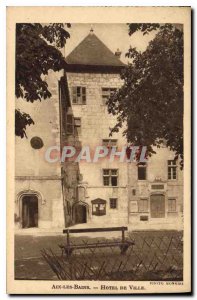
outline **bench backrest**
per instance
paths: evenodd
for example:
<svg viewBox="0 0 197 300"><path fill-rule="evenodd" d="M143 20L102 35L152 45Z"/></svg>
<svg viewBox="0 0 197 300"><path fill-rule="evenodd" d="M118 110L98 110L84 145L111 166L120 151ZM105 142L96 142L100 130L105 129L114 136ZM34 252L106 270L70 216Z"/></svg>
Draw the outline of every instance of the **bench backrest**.
<svg viewBox="0 0 197 300"><path fill-rule="evenodd" d="M63 233L78 233L95 232L103 232L120 231L124 231L128 230L128 227L108 227L106 228L91 228L75 229L65 229L64 228Z"/></svg>

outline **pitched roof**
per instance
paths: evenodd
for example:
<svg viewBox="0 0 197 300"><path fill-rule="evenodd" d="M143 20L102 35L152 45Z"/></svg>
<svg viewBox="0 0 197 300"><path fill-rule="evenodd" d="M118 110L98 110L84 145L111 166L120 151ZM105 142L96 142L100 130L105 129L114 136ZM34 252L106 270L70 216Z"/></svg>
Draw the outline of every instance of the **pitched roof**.
<svg viewBox="0 0 197 300"><path fill-rule="evenodd" d="M89 35L85 37L79 45L67 56L65 60L68 65L78 65L93 66L114 67L121 67L121 68L125 66L125 64L121 62L119 58L110 50L107 47L94 33L90 33Z"/></svg>
<svg viewBox="0 0 197 300"><path fill-rule="evenodd" d="M101 203L99 204L105 204L106 202L106 200L99 198L97 198L91 201L93 204Z"/></svg>

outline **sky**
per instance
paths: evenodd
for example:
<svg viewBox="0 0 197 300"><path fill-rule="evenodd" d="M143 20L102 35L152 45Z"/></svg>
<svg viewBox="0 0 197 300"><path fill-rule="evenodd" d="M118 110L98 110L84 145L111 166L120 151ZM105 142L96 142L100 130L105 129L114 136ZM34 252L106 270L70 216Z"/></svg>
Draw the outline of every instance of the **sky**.
<svg viewBox="0 0 197 300"><path fill-rule="evenodd" d="M121 56L121 60L126 64L129 58L125 58L125 54L128 50L130 46L138 48L136 49L144 52L150 40L153 39L156 33L155 31L149 34L144 36L140 31L136 33L131 36L128 35L128 25L124 24L83 24L79 24L75 24L71 24L71 28L67 29L70 34L70 39L67 40L64 51L66 57L89 33L91 28L93 28L95 34L114 54L118 47L122 53Z"/></svg>

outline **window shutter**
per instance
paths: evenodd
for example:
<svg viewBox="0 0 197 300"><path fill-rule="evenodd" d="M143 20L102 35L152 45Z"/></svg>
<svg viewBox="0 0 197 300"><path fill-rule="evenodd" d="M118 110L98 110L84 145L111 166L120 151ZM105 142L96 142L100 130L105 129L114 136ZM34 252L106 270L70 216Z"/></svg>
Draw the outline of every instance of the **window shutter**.
<svg viewBox="0 0 197 300"><path fill-rule="evenodd" d="M82 87L82 104L86 104L86 88L84 87Z"/></svg>
<svg viewBox="0 0 197 300"><path fill-rule="evenodd" d="M72 103L76 104L77 102L77 87L73 87L72 90Z"/></svg>
<svg viewBox="0 0 197 300"><path fill-rule="evenodd" d="M67 115L66 118L66 134L73 134L74 132L74 120L72 115Z"/></svg>

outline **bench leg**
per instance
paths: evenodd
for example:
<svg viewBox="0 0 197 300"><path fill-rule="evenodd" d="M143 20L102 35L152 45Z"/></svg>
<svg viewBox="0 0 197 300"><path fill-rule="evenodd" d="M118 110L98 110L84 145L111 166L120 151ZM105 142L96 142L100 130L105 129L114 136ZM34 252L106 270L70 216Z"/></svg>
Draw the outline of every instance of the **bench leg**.
<svg viewBox="0 0 197 300"><path fill-rule="evenodd" d="M121 254L123 254L124 255L129 247L129 245L122 245L120 246Z"/></svg>
<svg viewBox="0 0 197 300"><path fill-rule="evenodd" d="M65 249L66 255L68 259L71 255L73 251L73 249Z"/></svg>
<svg viewBox="0 0 197 300"><path fill-rule="evenodd" d="M62 256L66 255L66 256L68 259L71 255L73 251L73 250L74 249L65 247L63 248L62 249Z"/></svg>

